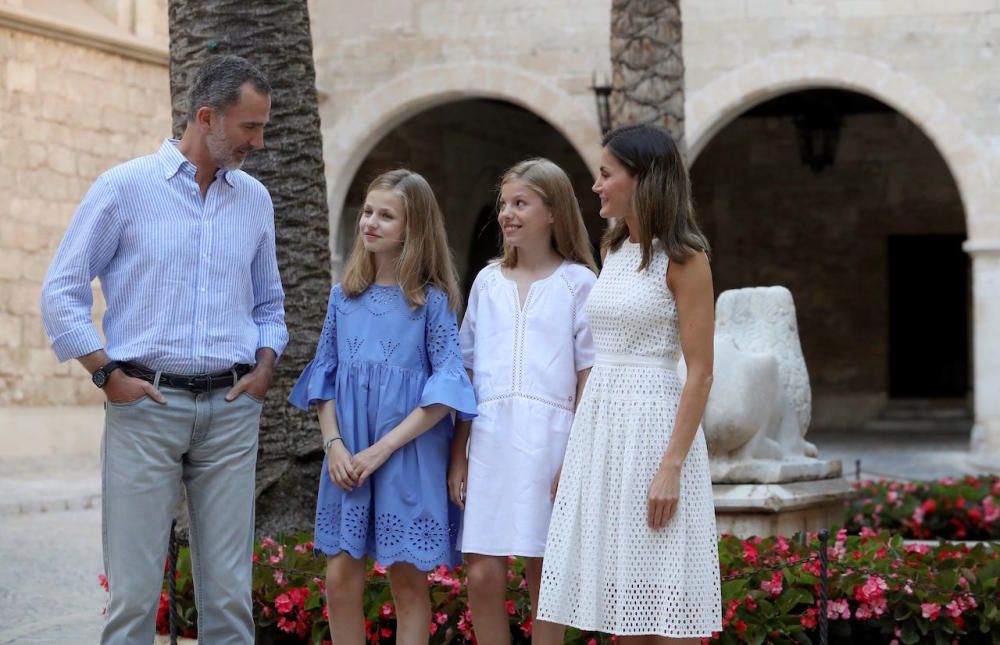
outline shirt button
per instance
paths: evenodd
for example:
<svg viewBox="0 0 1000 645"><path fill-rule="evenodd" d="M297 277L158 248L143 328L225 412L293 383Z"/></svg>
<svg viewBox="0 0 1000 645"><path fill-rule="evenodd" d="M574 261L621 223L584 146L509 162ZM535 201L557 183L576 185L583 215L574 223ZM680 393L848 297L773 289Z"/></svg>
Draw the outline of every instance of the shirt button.
<svg viewBox="0 0 1000 645"><path fill-rule="evenodd" d="M201 256L205 259L209 258L208 257L208 254L206 253Z"/></svg>
<svg viewBox="0 0 1000 645"><path fill-rule="evenodd" d="M202 287L198 290L201 292L205 292L206 290L206 288Z"/></svg>
<svg viewBox="0 0 1000 645"><path fill-rule="evenodd" d="M198 321L198 325L201 326L205 325L204 324L204 321Z"/></svg>

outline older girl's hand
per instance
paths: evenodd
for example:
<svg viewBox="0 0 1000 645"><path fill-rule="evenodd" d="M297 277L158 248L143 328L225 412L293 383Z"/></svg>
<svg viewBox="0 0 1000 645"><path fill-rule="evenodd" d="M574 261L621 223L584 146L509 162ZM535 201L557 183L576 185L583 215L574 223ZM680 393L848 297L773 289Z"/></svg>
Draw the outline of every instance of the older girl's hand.
<svg viewBox="0 0 1000 645"><path fill-rule="evenodd" d="M376 442L375 444L356 454L352 460L352 465L357 476L357 486L361 486L391 455L392 451L381 442Z"/></svg>
<svg viewBox="0 0 1000 645"><path fill-rule="evenodd" d="M332 443L328 452L328 471L331 478L336 485L346 491L351 491L353 487L357 484L357 476L352 465L352 458L350 453L346 448L342 439Z"/></svg>
<svg viewBox="0 0 1000 645"><path fill-rule="evenodd" d="M678 504L680 492L680 479L681 467L662 463L651 483L648 494L648 524L650 528L655 530L662 529L672 517L676 511Z"/></svg>

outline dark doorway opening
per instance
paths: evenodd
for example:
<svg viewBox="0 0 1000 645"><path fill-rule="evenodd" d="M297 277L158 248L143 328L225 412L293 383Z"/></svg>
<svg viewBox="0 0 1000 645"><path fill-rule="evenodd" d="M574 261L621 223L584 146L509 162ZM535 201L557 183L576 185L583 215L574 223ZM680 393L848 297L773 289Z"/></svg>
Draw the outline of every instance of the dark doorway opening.
<svg viewBox="0 0 1000 645"><path fill-rule="evenodd" d="M965 398L969 385L969 263L962 246L964 235L888 235L889 345L889 396L896 399L931 398Z"/></svg>

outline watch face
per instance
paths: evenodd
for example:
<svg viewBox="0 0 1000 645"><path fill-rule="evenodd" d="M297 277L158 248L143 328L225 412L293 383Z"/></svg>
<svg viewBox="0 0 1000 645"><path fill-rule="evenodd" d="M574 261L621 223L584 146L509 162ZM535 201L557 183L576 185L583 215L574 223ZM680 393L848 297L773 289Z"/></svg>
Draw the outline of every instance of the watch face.
<svg viewBox="0 0 1000 645"><path fill-rule="evenodd" d="M94 384L99 388L104 386L106 382L107 376L104 371L99 369L93 373L92 378Z"/></svg>

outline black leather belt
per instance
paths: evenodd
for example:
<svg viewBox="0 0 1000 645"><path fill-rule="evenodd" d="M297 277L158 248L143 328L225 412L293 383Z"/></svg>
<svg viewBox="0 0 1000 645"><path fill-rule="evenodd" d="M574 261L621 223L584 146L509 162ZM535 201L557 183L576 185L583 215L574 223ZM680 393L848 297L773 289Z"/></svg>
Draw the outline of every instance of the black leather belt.
<svg viewBox="0 0 1000 645"><path fill-rule="evenodd" d="M187 390L196 393L202 393L221 388L228 388L233 386L239 378L252 371L253 366L245 364L235 364L232 369L209 374L193 375L184 375L172 374L164 372L160 374L159 385L174 388ZM153 383L155 383L156 372L138 364L125 362L121 364L121 369L126 375Z"/></svg>

